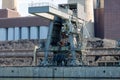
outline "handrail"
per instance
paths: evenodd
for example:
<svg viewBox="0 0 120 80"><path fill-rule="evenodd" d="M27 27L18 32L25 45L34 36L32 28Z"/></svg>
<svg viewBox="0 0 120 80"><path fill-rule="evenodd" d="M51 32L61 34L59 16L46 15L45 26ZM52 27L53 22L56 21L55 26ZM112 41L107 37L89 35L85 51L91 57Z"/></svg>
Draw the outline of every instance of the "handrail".
<svg viewBox="0 0 120 80"><path fill-rule="evenodd" d="M51 3L47 2L44 2L40 3L31 3L30 2L29 7L41 7L48 6L53 8L57 10L65 13L71 15L69 16L73 16L73 19L74 17L80 19L78 20L84 21L84 19L81 19L77 17L75 13L73 13L73 11L67 8L59 7Z"/></svg>
<svg viewBox="0 0 120 80"><path fill-rule="evenodd" d="M31 3L30 2L29 7L39 7L44 6L48 6L58 9L58 7L51 3L47 2L43 2L41 3Z"/></svg>
<svg viewBox="0 0 120 80"><path fill-rule="evenodd" d="M31 3L30 2L29 7L36 7L49 6L57 10L64 12L68 14L73 15L72 11L70 9L66 9L61 7L55 6L54 4L47 2L43 2L41 3Z"/></svg>

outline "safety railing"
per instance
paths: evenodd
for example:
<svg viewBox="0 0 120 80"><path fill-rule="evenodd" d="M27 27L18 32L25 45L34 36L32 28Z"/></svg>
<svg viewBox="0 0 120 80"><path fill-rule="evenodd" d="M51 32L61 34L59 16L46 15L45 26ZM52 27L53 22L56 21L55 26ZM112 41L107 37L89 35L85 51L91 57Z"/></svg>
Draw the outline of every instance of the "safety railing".
<svg viewBox="0 0 120 80"><path fill-rule="evenodd" d="M31 3L30 2L29 7L37 7L48 6L53 8L59 11L61 11L68 14L73 15L73 13L70 9L66 9L61 7L59 7L51 3L47 2L44 2L40 3Z"/></svg>
<svg viewBox="0 0 120 80"><path fill-rule="evenodd" d="M31 3L30 2L29 7L37 7L48 6L52 7L56 9L58 9L58 7L53 4L52 4L48 2L43 2L41 3Z"/></svg>

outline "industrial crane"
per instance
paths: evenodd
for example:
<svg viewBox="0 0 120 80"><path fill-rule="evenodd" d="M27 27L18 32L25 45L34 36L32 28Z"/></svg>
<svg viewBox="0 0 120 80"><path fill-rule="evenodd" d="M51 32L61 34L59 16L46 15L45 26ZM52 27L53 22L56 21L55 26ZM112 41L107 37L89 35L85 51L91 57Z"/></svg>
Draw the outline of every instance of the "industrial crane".
<svg viewBox="0 0 120 80"><path fill-rule="evenodd" d="M62 5L58 7L48 3L33 3L29 8L29 13L30 13L37 16L41 16L49 19L50 20L50 24L48 32L47 40L46 41L44 50L41 50L41 48L39 48L35 51L41 52L39 51L44 51L44 59L40 64L40 65L47 66L51 65L60 66L64 66L68 65L75 66L86 64L89 65L89 63L92 63L96 65L96 61L103 56L110 56L112 55L115 59L117 54L117 58L118 56L119 58L120 52L118 48L112 46L116 46L116 44L113 44L111 45L112 47L106 47L102 44L111 44L112 42L108 42L108 43L101 39L96 39L98 38L91 39L89 32L85 26L86 26L87 21L84 19L79 18L76 14L76 10L74 8L73 10L69 8L70 7L66 5ZM89 36L83 36L83 28L86 29L87 35ZM52 60L50 60L48 55L52 52L53 53ZM115 61L112 62L116 62L115 63L119 61L119 59ZM88 45L90 46L88 47L86 47ZM113 53L110 52L111 50ZM117 42L113 41L114 42L116 43ZM92 44L92 47L90 47L91 46ZM117 53L115 52L117 51ZM98 63L97 65L99 65ZM100 64L101 66L101 63Z"/></svg>
<svg viewBox="0 0 120 80"><path fill-rule="evenodd" d="M48 33L48 35L44 51L45 51L45 56L43 57L45 57L42 63L42 65L49 65L49 63L48 56L49 52L53 52L53 59L52 63L55 65L79 65L80 62L79 61L76 57L77 57L77 53L79 53L79 57L81 55L80 52L81 54L80 50L82 45L81 41L82 39L82 29L84 21L84 19L81 19L76 16L78 15L74 15L73 11L68 8L62 7L56 8L58 7L56 7L51 4L46 3L42 4L35 4L35 6L34 8L33 5L29 9L30 13L35 15L44 17L50 19L51 21ZM38 13L36 12L38 7L36 7L36 5L40 5Z"/></svg>

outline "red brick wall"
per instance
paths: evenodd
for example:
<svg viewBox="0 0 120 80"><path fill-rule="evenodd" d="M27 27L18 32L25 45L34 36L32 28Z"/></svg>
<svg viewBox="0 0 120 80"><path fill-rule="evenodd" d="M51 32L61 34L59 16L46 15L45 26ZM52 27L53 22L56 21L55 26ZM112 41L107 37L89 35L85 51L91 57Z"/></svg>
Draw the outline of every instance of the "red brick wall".
<svg viewBox="0 0 120 80"><path fill-rule="evenodd" d="M7 10L5 9L0 9L0 18L4 18L7 17Z"/></svg>
<svg viewBox="0 0 120 80"><path fill-rule="evenodd" d="M19 17L20 17L20 15L17 11L8 9L7 8L8 12L8 18Z"/></svg>
<svg viewBox="0 0 120 80"><path fill-rule="evenodd" d="M7 27L19 27L32 26L48 26L50 22L51 21L42 17L19 17L17 18L4 18L0 19L0 27L4 27L2 28Z"/></svg>
<svg viewBox="0 0 120 80"><path fill-rule="evenodd" d="M33 26L49 26L50 20L47 19L42 17L20 17L19 13L13 10L7 9L0 9L0 26L1 28L8 27L18 27Z"/></svg>
<svg viewBox="0 0 120 80"><path fill-rule="evenodd" d="M120 0L105 0L104 13L104 38L115 39L119 39L120 41Z"/></svg>
<svg viewBox="0 0 120 80"><path fill-rule="evenodd" d="M16 11L8 9L0 9L0 18L11 18L16 17L20 17L19 13Z"/></svg>
<svg viewBox="0 0 120 80"><path fill-rule="evenodd" d="M104 0L104 11L101 11L101 9L96 9L95 12L95 29L96 37L105 38L109 39L113 39L120 40L120 0Z"/></svg>
<svg viewBox="0 0 120 80"><path fill-rule="evenodd" d="M94 10L95 18L95 37L105 38L104 37L104 9L96 9Z"/></svg>

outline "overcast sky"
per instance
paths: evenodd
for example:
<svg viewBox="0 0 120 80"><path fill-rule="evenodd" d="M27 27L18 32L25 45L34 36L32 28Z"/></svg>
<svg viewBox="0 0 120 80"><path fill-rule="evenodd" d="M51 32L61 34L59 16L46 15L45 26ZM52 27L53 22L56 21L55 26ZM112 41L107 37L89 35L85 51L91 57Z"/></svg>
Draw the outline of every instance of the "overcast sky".
<svg viewBox="0 0 120 80"><path fill-rule="evenodd" d="M18 6L18 12L23 16L27 16L28 14L28 7L29 3L34 2L34 3L39 2L39 3L42 2L47 2L57 5L57 4L66 3L68 1L66 0L17 0L18 4L17 8ZM0 0L0 9L1 7L2 3L1 5L2 1L3 0Z"/></svg>

